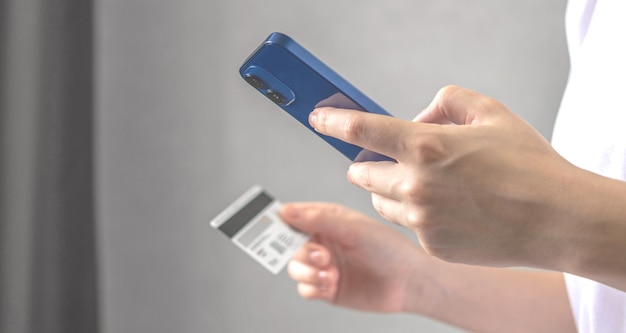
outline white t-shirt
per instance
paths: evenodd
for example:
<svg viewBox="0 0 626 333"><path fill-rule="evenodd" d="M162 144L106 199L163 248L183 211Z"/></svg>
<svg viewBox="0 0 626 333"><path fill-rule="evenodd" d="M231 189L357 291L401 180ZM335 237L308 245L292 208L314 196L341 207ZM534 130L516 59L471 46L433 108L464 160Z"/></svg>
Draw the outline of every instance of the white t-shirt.
<svg viewBox="0 0 626 333"><path fill-rule="evenodd" d="M555 126L552 142L557 151L575 165L593 172L618 179L626 180L626 0L569 0L566 16L566 28L571 64L570 76L563 98ZM626 332L626 293L589 280L568 274L565 275L570 301L579 332L599 333L614 332Z"/></svg>

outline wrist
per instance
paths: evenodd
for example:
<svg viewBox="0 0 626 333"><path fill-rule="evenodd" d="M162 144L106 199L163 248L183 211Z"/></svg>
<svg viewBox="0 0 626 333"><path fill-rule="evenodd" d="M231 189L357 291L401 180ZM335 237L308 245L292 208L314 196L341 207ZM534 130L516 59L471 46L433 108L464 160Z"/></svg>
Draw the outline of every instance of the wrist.
<svg viewBox="0 0 626 333"><path fill-rule="evenodd" d="M537 242L532 242L536 250L530 257L532 267L542 268L561 271L584 277L622 289L626 289L626 208L626 183L589 172L576 167L573 172L561 174L561 187L554 189L560 192L552 194L553 214L544 223L536 238Z"/></svg>
<svg viewBox="0 0 626 333"><path fill-rule="evenodd" d="M441 275L441 271L440 266L443 262L438 259L427 254L420 249L407 276L406 285L405 296L403 301L402 312L427 316L431 316L435 312L436 304L441 301L442 289L439 283L440 279L437 277L445 278L445 275Z"/></svg>
<svg viewBox="0 0 626 333"><path fill-rule="evenodd" d="M563 271L588 278L624 290L626 289L626 240L626 183L613 179L590 173L579 179L579 195L577 215L571 224L568 233L570 240L562 252L565 256L562 261Z"/></svg>

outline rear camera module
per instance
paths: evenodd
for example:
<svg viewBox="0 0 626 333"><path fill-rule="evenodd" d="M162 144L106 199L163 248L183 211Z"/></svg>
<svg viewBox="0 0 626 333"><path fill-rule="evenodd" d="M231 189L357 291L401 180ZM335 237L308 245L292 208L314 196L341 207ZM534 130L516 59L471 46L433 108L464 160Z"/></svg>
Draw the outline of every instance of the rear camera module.
<svg viewBox="0 0 626 333"><path fill-rule="evenodd" d="M266 95L267 97L275 103L281 105L285 104L285 100L283 96L279 93L271 90L267 90Z"/></svg>
<svg viewBox="0 0 626 333"><path fill-rule="evenodd" d="M259 78L255 76L248 74L245 75L245 80L252 86L255 88L259 89L264 87L264 85L263 81Z"/></svg>

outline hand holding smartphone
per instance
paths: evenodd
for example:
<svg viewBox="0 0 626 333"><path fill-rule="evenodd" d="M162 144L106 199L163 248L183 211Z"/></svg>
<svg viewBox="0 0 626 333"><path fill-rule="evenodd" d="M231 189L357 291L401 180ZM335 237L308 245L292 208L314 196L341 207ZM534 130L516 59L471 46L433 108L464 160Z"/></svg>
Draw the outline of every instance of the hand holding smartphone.
<svg viewBox="0 0 626 333"><path fill-rule="evenodd" d="M308 120L309 114L317 107L333 107L350 109L386 115L390 114L362 93L303 47L285 34L274 32L245 60L239 71L242 78L257 90L343 154L352 161L373 161L392 160L391 158L369 151L357 146L318 133L309 124Z"/></svg>

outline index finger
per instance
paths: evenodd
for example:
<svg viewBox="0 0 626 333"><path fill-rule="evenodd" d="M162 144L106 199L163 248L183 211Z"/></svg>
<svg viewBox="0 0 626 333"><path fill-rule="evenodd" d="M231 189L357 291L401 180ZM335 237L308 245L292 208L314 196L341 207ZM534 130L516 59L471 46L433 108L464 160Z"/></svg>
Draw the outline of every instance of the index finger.
<svg viewBox="0 0 626 333"><path fill-rule="evenodd" d="M415 126L424 126L427 124L419 124L399 119L389 116L354 110L343 109L328 107L315 109L309 116L309 122L314 129L318 132L378 153L397 159L402 151L403 140L411 131L415 131Z"/></svg>

